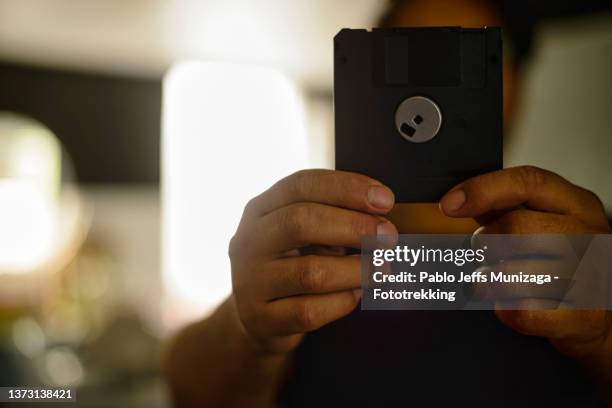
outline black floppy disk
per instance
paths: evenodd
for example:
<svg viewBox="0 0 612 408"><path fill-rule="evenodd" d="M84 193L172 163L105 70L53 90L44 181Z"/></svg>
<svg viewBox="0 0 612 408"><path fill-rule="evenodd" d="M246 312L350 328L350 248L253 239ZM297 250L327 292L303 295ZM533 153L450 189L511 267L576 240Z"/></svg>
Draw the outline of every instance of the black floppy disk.
<svg viewBox="0 0 612 408"><path fill-rule="evenodd" d="M405 28L343 29L334 38L335 161L337 169L365 174L384 183L394 191L397 202L435 202L454 185L473 176L502 168L502 62L501 29L495 28L428 27L424 28Z"/></svg>

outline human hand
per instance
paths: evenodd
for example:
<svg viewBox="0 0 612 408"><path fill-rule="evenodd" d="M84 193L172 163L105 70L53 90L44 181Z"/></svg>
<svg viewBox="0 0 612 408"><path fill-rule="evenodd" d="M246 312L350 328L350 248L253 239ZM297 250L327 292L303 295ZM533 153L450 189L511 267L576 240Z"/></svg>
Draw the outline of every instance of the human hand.
<svg viewBox="0 0 612 408"><path fill-rule="evenodd" d="M379 182L359 174L326 170L307 170L298 172L278 182L268 190L250 201L246 207L236 234L231 241L229 251L232 268L233 295L241 324L248 338L262 351L268 353L285 353L296 347L305 334L350 313L359 302L361 278L359 257L344 255L344 247L359 248L362 235L397 235L397 229L383 217L394 205L393 193Z"/></svg>
<svg viewBox="0 0 612 408"><path fill-rule="evenodd" d="M602 204L595 194L571 183L552 172L524 165L474 177L456 186L441 199L440 206L445 214L452 217L474 217L483 227L480 233L491 234L544 234L548 233L571 234L596 234L611 233ZM612 338L609 334L612 321L610 312L603 310L539 310L531 308L529 303L518 304L517 310L496 310L497 317L508 326L523 334L548 338L555 347L565 354L576 358L612 352ZM520 299L519 302L532 302L534 299Z"/></svg>

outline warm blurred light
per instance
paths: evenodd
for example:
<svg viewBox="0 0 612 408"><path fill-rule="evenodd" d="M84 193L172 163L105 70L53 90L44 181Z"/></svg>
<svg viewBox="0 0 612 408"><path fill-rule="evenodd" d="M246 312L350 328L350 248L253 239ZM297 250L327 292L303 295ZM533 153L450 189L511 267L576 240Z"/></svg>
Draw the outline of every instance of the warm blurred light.
<svg viewBox="0 0 612 408"><path fill-rule="evenodd" d="M238 224L244 206L249 199L263 191L280 178L306 166L308 156L302 100L292 83L276 71L258 66L199 62L186 62L173 67L166 76L164 84L162 162L162 241L164 282L170 302L174 307L168 309L174 320L207 312L229 294L231 289L230 266L227 254L228 243Z"/></svg>
<svg viewBox="0 0 612 408"><path fill-rule="evenodd" d="M40 325L31 317L26 316L18 319L14 324L12 328L12 335L15 346L22 354L29 358L33 358L39 355L44 351L46 344L46 340L45 335Z"/></svg>
<svg viewBox="0 0 612 408"><path fill-rule="evenodd" d="M45 364L45 377L48 377L51 383L58 386L72 386L80 384L82 381L85 373L81 362L75 353L70 349L66 347L56 347L47 352L44 362Z"/></svg>
<svg viewBox="0 0 612 408"><path fill-rule="evenodd" d="M0 271L6 273L21 273L31 271L48 259L52 250L56 227L55 209L48 199L33 183L20 180L0 180Z"/></svg>
<svg viewBox="0 0 612 408"><path fill-rule="evenodd" d="M52 133L39 124L19 116L4 113L0 117L0 273L21 273L31 271L49 259L56 243L57 227L57 194L60 182L60 164L61 156L59 144Z"/></svg>

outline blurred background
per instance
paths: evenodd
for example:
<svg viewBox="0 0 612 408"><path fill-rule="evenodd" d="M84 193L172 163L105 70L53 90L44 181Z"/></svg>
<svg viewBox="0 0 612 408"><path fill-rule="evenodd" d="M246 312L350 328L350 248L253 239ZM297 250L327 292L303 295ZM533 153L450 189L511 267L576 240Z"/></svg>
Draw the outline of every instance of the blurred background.
<svg viewBox="0 0 612 408"><path fill-rule="evenodd" d="M0 368L0 385L69 385L78 387L78 400L101 406L168 406L169 402L157 369L162 342L185 321L206 315L231 290L225 249L248 198L296 168L333 166L333 36L342 28L374 27L383 15L391 25L504 25L505 33L505 68L512 76L505 88L512 111L506 117L504 165L531 164L547 168L597 193L612 215L612 16L608 2L557 2L553 5L478 0L426 1L438 11L432 16L417 8L403 11L403 19L386 15L391 3L377 0L224 1L199 0L0 0ZM449 12L460 3L495 5L492 18ZM265 137L267 149L249 142ZM240 115L228 110L240 100Z"/></svg>

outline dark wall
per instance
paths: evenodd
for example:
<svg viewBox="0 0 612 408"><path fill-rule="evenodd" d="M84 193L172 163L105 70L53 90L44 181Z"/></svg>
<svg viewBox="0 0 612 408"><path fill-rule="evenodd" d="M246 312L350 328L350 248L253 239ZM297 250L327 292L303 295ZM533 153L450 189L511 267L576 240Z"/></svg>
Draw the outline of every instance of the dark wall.
<svg viewBox="0 0 612 408"><path fill-rule="evenodd" d="M33 117L47 126L57 135L72 158L79 180L85 182L126 182L159 183L159 156L161 100L161 80L99 75L24 66L0 62L0 110L15 111Z"/></svg>

